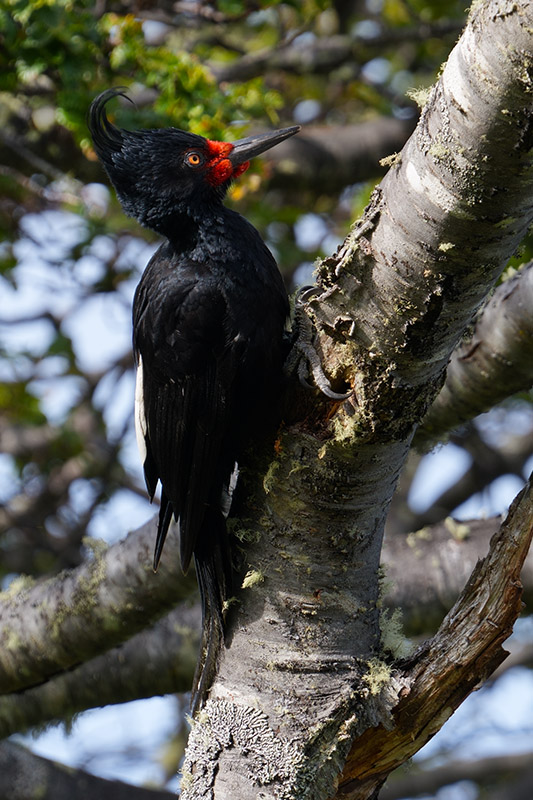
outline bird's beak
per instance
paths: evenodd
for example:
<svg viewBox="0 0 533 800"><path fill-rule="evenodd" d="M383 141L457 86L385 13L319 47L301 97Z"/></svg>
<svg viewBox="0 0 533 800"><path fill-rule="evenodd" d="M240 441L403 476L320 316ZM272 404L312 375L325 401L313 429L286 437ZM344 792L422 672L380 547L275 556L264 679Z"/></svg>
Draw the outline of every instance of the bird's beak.
<svg viewBox="0 0 533 800"><path fill-rule="evenodd" d="M227 157L233 166L237 166L243 164L258 155L264 152L300 131L301 125L291 127L254 136L239 140L233 143L233 148Z"/></svg>

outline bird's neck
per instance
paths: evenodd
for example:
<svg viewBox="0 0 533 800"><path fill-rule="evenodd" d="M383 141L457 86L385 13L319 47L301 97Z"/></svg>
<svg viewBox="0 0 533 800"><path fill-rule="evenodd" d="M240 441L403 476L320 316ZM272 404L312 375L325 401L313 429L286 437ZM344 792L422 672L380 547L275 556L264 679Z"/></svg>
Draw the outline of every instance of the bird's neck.
<svg viewBox="0 0 533 800"><path fill-rule="evenodd" d="M209 250L224 237L227 219L232 213L223 204L201 209L201 213L192 208L188 208L175 213L166 222L165 229L161 231L169 240L175 251L191 253L200 250Z"/></svg>
<svg viewBox="0 0 533 800"><path fill-rule="evenodd" d="M200 233L201 223L197 218L186 211L174 213L165 220L159 231L169 240L175 251L180 252L185 252L194 248L197 244Z"/></svg>

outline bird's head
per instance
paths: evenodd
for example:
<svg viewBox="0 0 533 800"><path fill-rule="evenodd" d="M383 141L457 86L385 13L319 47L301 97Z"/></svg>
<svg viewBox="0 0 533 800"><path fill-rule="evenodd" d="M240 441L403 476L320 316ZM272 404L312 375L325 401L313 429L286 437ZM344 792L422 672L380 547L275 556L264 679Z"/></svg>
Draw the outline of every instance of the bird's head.
<svg viewBox="0 0 533 800"><path fill-rule="evenodd" d="M200 217L206 209L221 202L232 179L237 178L248 168L250 159L298 132L300 127L296 126L240 140L234 143L215 141L175 128L129 131L117 128L107 118L105 107L108 101L118 95L127 97L121 89L110 89L99 95L91 104L88 121L95 149L115 189L125 212L146 226L167 235L177 216L185 214Z"/></svg>

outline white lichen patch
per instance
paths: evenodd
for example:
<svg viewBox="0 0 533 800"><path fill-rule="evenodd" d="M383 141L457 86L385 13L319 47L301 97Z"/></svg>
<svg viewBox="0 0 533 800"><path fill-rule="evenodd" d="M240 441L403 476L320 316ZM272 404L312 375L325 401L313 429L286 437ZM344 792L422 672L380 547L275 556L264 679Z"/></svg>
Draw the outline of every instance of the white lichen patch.
<svg viewBox="0 0 533 800"><path fill-rule="evenodd" d="M209 699L203 709L201 718L193 723L186 755L182 771L182 800L213 800L215 783L220 757L224 750L235 749L248 764L247 775L251 788L276 784L276 797L282 800L293 796L293 780L303 765L303 756L296 744L283 738L270 727L268 717L258 709L222 700Z"/></svg>

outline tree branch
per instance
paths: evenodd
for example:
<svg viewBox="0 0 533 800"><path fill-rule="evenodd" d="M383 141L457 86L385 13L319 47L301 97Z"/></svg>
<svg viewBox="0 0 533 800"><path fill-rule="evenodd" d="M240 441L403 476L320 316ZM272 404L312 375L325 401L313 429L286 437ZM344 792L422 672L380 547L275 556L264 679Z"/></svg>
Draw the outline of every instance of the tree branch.
<svg viewBox="0 0 533 800"><path fill-rule="evenodd" d="M406 535L393 535L386 538L382 557L387 585L383 601L388 608L401 608L404 616L404 624L410 635L432 632L440 623L444 615L457 599L476 563L488 549L490 540L500 526L501 517L495 517L488 519L458 522L450 518L437 524ZM533 609L533 550L526 558L522 572L522 582L524 586L523 601Z"/></svg>
<svg viewBox="0 0 533 800"><path fill-rule="evenodd" d="M308 189L315 191L336 193L351 184L371 179L385 172L379 162L384 158L401 149L414 128L416 119L400 120L390 117L380 117L374 120L347 126L326 127L320 126L306 126L299 136L284 142L268 154L267 161L274 169L270 185L290 191Z"/></svg>
<svg viewBox="0 0 533 800"><path fill-rule="evenodd" d="M51 721L68 719L74 714L94 707L175 692L186 692L190 687L196 661L200 623L198 606L180 605L153 626L106 653L51 678L38 686L0 697L0 738ZM415 534L390 537L384 545L383 556L389 586L383 600L386 607L403 609L405 626L410 634L429 631L437 625L456 599L476 562L489 545L489 540L499 526L499 518L458 523L450 520ZM533 603L533 552L529 552L522 571L524 590L523 599L526 604Z"/></svg>
<svg viewBox="0 0 533 800"><path fill-rule="evenodd" d="M533 752L528 753L510 754L469 761L463 760L448 762L444 766L416 771L411 771L409 775L401 776L385 785L380 793L380 800L399 800L406 797L412 797L420 795L434 795L440 788L462 781L473 781L483 784L492 784L506 774L514 776L522 772L530 771L533 760Z"/></svg>
<svg viewBox="0 0 533 800"><path fill-rule="evenodd" d="M481 684L508 655L501 645L510 634L522 607L520 573L533 537L533 488L530 482L514 502L505 521L492 541L488 556L477 564L464 590L433 638L424 643L403 668L401 678L405 682L397 704L392 711L393 726L388 730L382 725L369 730L353 744L337 794L346 800L360 800L381 785L388 774L420 749L440 728L471 691Z"/></svg>
<svg viewBox="0 0 533 800"><path fill-rule="evenodd" d="M361 61L361 48L379 51L384 47L409 41L422 41L433 35L439 38L460 31L461 24L456 21L440 21L430 25L420 25L409 28L390 29L371 39L355 35L337 35L315 38L310 42L304 44L298 41L248 54L229 63L220 66L212 65L211 69L218 83L250 80L255 77L280 70L298 74L326 74L348 62L355 65Z"/></svg>
<svg viewBox="0 0 533 800"><path fill-rule="evenodd" d="M160 695L190 690L198 653L199 633L201 623L199 604L193 608L182 604L150 628L134 636L123 644L74 668L68 669L37 686L0 697L0 739L50 721L69 720L75 714L91 708L120 703Z"/></svg>
<svg viewBox="0 0 533 800"><path fill-rule="evenodd" d="M425 511L405 515L404 522L408 524L411 530L421 528L442 520L451 514L459 506L475 494L481 492L500 476L507 474L513 474L523 480L525 466L533 451L533 430L524 431L523 435L510 437L508 441L499 447L493 447L483 440L473 423L463 435L450 435L450 441L461 447L472 455L472 463L463 475L451 486L443 491Z"/></svg>
<svg viewBox="0 0 533 800"><path fill-rule="evenodd" d="M42 800L71 800L77 798L100 800L172 800L176 795L165 791L147 789L116 781L112 781L97 777L81 770L69 768L35 755L25 748L10 742L1 742L0 747L0 796L12 800L28 800L33 797Z"/></svg>
<svg viewBox="0 0 533 800"><path fill-rule="evenodd" d="M467 421L517 392L529 389L533 383L533 318L530 311L533 306L533 263L529 262L515 275L498 287L479 315L472 334L455 351L449 364L445 383L423 420L414 442L425 447L443 438L450 430Z"/></svg>
<svg viewBox="0 0 533 800"><path fill-rule="evenodd" d="M96 543L92 558L75 569L35 585L25 578L14 582L8 590L0 595L0 693L7 693L33 686L58 673L78 665L124 641L151 623L190 594L195 584L192 577L185 579L179 567L177 532L174 528L170 531L164 556L157 575L152 572L152 554L155 538L155 526L153 520L109 549L101 549Z"/></svg>

